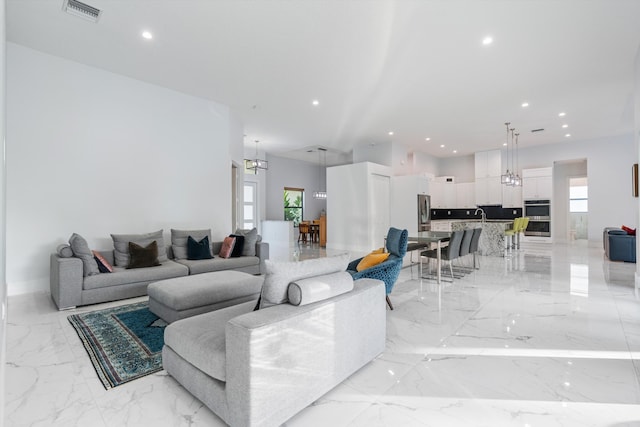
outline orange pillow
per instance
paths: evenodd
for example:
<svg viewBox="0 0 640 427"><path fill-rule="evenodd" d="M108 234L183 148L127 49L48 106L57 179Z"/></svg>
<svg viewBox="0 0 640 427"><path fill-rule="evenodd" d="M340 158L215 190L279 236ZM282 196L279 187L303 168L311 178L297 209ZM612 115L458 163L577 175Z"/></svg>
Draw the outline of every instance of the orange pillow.
<svg viewBox="0 0 640 427"><path fill-rule="evenodd" d="M379 264L385 261L389 257L389 253L377 253L377 251L374 251L363 258L358 264L355 270L359 272Z"/></svg>

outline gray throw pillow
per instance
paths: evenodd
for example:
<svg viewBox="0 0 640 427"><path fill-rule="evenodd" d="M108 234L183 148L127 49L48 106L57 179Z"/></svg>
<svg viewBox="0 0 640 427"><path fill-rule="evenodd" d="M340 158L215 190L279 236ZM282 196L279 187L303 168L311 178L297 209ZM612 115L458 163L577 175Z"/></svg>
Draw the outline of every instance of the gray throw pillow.
<svg viewBox="0 0 640 427"><path fill-rule="evenodd" d="M161 263L166 262L168 259L163 237L163 231L162 229L155 232L142 234L111 234L114 244L114 251L115 265L124 268L128 267L130 261L129 248L129 242L133 242L140 246L145 247L155 240L157 242L158 256L158 261Z"/></svg>
<svg viewBox="0 0 640 427"><path fill-rule="evenodd" d="M255 247L258 240L258 235L257 230L258 229L254 228L250 230L237 229L235 234L244 235L244 244L242 254L242 256L256 256L256 251Z"/></svg>
<svg viewBox="0 0 640 427"><path fill-rule="evenodd" d="M288 288L290 283L298 280L320 275L338 272L345 271L349 261L349 253L340 255L322 258L312 259L296 262L278 262L270 260L265 260L266 272L264 282L261 291L259 309L284 303L288 301Z"/></svg>
<svg viewBox="0 0 640 427"><path fill-rule="evenodd" d="M83 276L87 276L96 275L100 273L93 254L88 245L87 241L83 237L76 233L73 233L69 240L69 243L74 256L81 259L83 264Z"/></svg>
<svg viewBox="0 0 640 427"><path fill-rule="evenodd" d="M201 241L205 237L207 237L209 242L212 242L211 229L191 230L185 230L171 229L171 241L174 259L188 259L188 253L187 249L188 245L188 237L190 236L197 241Z"/></svg>

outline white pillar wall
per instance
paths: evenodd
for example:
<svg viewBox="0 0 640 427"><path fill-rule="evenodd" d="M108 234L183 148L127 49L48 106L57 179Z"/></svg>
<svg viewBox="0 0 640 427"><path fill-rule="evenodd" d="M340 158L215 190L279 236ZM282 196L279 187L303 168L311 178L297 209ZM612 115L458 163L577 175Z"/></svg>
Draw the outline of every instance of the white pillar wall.
<svg viewBox="0 0 640 427"><path fill-rule="evenodd" d="M636 56L634 71L635 80L634 97L635 101L634 116L634 139L638 154L636 161L640 164L640 48L639 46ZM636 259L636 264L635 285L637 291L640 287L640 263ZM636 238L636 258L640 253L640 238ZM638 211L637 223L640 228L640 208ZM640 205L640 196L637 200L639 207Z"/></svg>
<svg viewBox="0 0 640 427"><path fill-rule="evenodd" d="M5 155L5 140L6 78L5 68L6 60L5 12L6 6L5 0L0 0L0 408L5 408L5 359L7 320L7 306L6 257L6 193L5 166L6 162ZM0 427L4 425L4 416L0 416Z"/></svg>

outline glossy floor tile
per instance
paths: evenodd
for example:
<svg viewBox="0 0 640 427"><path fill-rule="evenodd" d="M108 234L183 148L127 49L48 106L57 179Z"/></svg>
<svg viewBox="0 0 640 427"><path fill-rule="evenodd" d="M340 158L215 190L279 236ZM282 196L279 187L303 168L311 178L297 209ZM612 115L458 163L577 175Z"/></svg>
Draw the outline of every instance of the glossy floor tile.
<svg viewBox="0 0 640 427"><path fill-rule="evenodd" d="M634 285L635 264L612 263L604 259L601 248L579 245L529 246L503 257L480 257L481 268L443 285L419 277L417 266L404 268L391 296L395 309L387 312L387 351L287 422L289 427L310 426L354 427L367 426L640 426L640 300ZM7 349L5 426L216 426L225 424L163 371L107 391L102 387L76 334L66 319L67 315L145 299L141 298L58 312L46 293L10 297ZM282 254L281 259L303 259L327 255L315 245L302 245Z"/></svg>

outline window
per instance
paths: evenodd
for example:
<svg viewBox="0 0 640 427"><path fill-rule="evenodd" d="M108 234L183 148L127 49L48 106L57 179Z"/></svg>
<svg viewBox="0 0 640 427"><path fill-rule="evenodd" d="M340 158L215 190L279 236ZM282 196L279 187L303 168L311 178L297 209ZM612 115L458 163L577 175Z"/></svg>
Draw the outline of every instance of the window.
<svg viewBox="0 0 640 427"><path fill-rule="evenodd" d="M243 217L243 229L251 229L257 227L257 182L245 182L244 185Z"/></svg>
<svg viewBox="0 0 640 427"><path fill-rule="evenodd" d="M290 221L294 221L294 226L298 226L299 222L302 220L303 216L304 189L284 187L284 220Z"/></svg>
<svg viewBox="0 0 640 427"><path fill-rule="evenodd" d="M588 186L569 186L570 193L569 208L570 212L588 212Z"/></svg>

